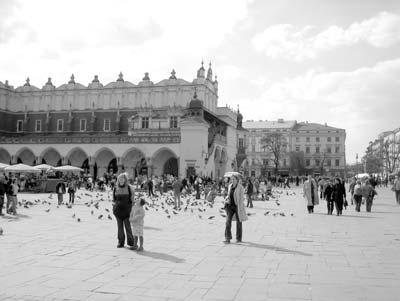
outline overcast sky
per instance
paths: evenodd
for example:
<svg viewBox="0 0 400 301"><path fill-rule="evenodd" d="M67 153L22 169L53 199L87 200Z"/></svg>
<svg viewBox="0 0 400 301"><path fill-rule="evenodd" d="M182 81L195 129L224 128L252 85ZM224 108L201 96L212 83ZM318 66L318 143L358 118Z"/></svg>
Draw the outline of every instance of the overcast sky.
<svg viewBox="0 0 400 301"><path fill-rule="evenodd" d="M154 83L166 78L174 67L178 77L193 80L203 58L207 65L210 60L220 83L219 105L235 107L239 104L245 120L275 120L279 118L322 123L347 129L347 162L355 162L356 153L362 156L369 141L375 139L380 132L400 127L400 1L368 0L270 0L213 0L191 1L176 0L142 1L22 0L0 0L0 81L8 80L15 87L22 86L29 75L32 84L41 88L50 76L57 87L67 82L73 72L77 82L87 85L97 74L103 84L116 80L121 70L125 79L137 83L147 71Z"/></svg>

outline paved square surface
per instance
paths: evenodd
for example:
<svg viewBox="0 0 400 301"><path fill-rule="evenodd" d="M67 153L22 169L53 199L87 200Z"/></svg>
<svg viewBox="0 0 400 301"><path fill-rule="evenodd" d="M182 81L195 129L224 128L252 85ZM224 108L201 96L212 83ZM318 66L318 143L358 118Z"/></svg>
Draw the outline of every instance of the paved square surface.
<svg viewBox="0 0 400 301"><path fill-rule="evenodd" d="M248 210L249 220L243 224L243 243L223 245L225 220L220 214L222 198L217 198L214 207L190 198L186 211L173 212L166 198L155 201L155 206L149 207L145 216L144 252L138 253L127 248L117 249L116 222L111 212L110 193L79 191L75 207L57 206L56 196L47 194L19 194L20 204L17 217L6 216L0 217L0 226L5 232L0 238L0 300L234 300L400 300L400 206L395 205L394 194L387 188L380 188L371 213L365 213L365 204L361 213L356 213L352 205L344 211L343 216L327 216L325 201L315 208L315 214L309 215L298 187L287 190L275 190L276 200L255 202L254 208Z"/></svg>

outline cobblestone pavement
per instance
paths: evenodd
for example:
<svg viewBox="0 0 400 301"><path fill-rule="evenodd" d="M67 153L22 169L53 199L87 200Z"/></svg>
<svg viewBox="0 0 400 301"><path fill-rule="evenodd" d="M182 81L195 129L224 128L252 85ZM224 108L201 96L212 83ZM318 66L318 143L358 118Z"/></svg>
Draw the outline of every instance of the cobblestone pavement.
<svg viewBox="0 0 400 301"><path fill-rule="evenodd" d="M299 187L278 194L279 206L275 201L255 202L255 207L248 210L250 221L244 222L243 243L223 245L224 219L219 212L221 198L217 199L213 208L200 204L194 204L176 214L165 204L165 211L160 207L149 208L145 220L145 251L140 253L127 248L116 249L116 220L108 218L111 203L107 194L79 192L80 197L73 208L57 207L55 194L50 200L48 194L20 194L19 199L30 208L20 207L18 217L0 217L0 225L5 232L0 238L0 300L7 300L263 300L400 300L400 206L395 205L393 193L387 188L380 188L371 213L362 212L357 214L351 205L342 216L327 216L325 202L321 202L312 215L308 215ZM90 201L100 203L90 205Z"/></svg>

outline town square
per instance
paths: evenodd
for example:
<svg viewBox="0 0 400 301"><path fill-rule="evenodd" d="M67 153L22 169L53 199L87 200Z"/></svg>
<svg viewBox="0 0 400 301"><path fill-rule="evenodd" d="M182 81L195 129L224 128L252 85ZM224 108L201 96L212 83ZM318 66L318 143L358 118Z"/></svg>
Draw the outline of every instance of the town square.
<svg viewBox="0 0 400 301"><path fill-rule="evenodd" d="M312 0L290 1L248 0L160 1L98 0L79 1L15 0L0 3L0 205L0 300L366 300L400 300L400 128L399 119L400 31L400 5L395 1L354 0L348 1Z"/></svg>

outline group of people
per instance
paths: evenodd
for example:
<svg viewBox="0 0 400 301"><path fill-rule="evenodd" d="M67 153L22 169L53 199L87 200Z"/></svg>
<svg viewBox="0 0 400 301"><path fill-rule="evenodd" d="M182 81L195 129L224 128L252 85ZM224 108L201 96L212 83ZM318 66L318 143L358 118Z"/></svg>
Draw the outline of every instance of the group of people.
<svg viewBox="0 0 400 301"><path fill-rule="evenodd" d="M8 176L0 175L0 215L4 215L3 211L4 203L6 206L5 205L7 214L16 215L17 213L17 196L19 189L19 187L16 176Z"/></svg>

